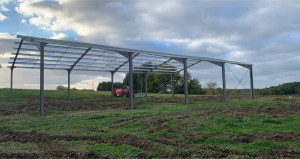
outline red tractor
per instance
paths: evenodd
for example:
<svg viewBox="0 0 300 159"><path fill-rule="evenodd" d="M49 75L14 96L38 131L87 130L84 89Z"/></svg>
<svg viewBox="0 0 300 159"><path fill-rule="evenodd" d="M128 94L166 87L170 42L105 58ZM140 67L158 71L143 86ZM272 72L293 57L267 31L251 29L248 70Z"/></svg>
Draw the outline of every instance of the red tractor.
<svg viewBox="0 0 300 159"><path fill-rule="evenodd" d="M123 85L124 86L120 86L122 87L120 88L113 89L114 93L114 96L118 97L122 97L122 98L131 96L130 95L130 90L129 86ZM133 96L134 98L134 94L137 92L133 91Z"/></svg>

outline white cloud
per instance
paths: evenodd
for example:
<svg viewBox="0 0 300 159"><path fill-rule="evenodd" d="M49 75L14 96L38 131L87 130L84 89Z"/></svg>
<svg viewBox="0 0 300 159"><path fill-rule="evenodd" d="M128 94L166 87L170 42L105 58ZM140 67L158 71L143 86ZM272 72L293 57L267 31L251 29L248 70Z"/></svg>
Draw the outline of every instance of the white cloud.
<svg viewBox="0 0 300 159"><path fill-rule="evenodd" d="M12 2L14 0L1 0L0 3L1 4L6 4Z"/></svg>
<svg viewBox="0 0 300 159"><path fill-rule="evenodd" d="M6 19L7 17L0 13L0 22Z"/></svg>
<svg viewBox="0 0 300 159"><path fill-rule="evenodd" d="M220 49L209 46L206 50L209 52L218 54L219 53L222 51Z"/></svg>
<svg viewBox="0 0 300 159"><path fill-rule="evenodd" d="M7 69L9 57L11 57L10 53L11 53L13 46L13 42L15 39L15 37L10 35L9 33L0 33L0 63L2 66L2 68L0 70L0 87L8 87L9 85L9 76L10 78L9 72L10 72L8 68Z"/></svg>
<svg viewBox="0 0 300 159"><path fill-rule="evenodd" d="M52 35L51 39L66 40L75 40L70 36L69 35L62 33L60 33L56 34L58 33L53 33L53 37Z"/></svg>
<svg viewBox="0 0 300 159"><path fill-rule="evenodd" d="M5 7L6 6L1 6L1 10L5 12L7 12L11 10Z"/></svg>
<svg viewBox="0 0 300 159"><path fill-rule="evenodd" d="M22 23L26 23L27 21L25 19L21 19L20 23L21 22Z"/></svg>

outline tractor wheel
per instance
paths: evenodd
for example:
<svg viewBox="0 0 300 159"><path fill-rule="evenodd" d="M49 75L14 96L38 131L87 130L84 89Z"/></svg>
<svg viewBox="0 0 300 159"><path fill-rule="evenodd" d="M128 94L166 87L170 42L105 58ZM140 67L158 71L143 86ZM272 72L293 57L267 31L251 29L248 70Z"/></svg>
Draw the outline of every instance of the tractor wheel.
<svg viewBox="0 0 300 159"><path fill-rule="evenodd" d="M126 93L122 93L121 97L124 98L128 97L127 96L127 94Z"/></svg>

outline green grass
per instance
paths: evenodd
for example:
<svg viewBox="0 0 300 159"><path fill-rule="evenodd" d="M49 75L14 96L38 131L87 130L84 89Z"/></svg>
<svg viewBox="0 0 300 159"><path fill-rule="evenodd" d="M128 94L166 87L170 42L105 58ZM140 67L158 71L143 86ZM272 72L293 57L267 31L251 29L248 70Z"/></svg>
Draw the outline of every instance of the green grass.
<svg viewBox="0 0 300 159"><path fill-rule="evenodd" d="M96 145L88 146L85 149L86 152L95 152L101 155L102 156L119 157L125 157L123 156L130 157L135 157L139 155L139 154L143 152L144 151L140 149L129 145L120 145L104 144L94 144Z"/></svg>
<svg viewBox="0 0 300 159"><path fill-rule="evenodd" d="M36 153L40 152L38 150L38 146L36 144L32 143L28 143L12 142L4 142L0 143L0 154L1 152L4 153L26 153L30 152L32 153Z"/></svg>
<svg viewBox="0 0 300 159"><path fill-rule="evenodd" d="M230 100L226 102L208 102L204 100L192 102L188 105L183 104L184 100L183 95L175 95L183 100L182 102L168 103L150 103L154 99L169 99L171 95L165 94L148 94L149 98L143 98L135 99L135 102L144 101L148 104L138 105L131 111L127 106L110 109L104 109L94 114L71 115L71 113L85 111L83 110L63 110L59 108L47 110L46 116L40 117L37 111L28 110L20 113L15 113L8 115L0 115L0 131L29 132L35 134L39 133L51 135L97 137L107 139L110 143L100 143L90 140L82 140L68 141L58 140L51 144L58 147L63 147L68 151L79 153L80 152L88 153L94 152L100 155L115 158L133 158L143 154L149 157L204 157L207 155L211 157L224 151L229 152L238 152L239 157L255 155L262 156L271 154L282 147L300 147L300 143L295 141L285 141L281 142L264 140L247 143L242 143L232 138L222 138L212 137L205 139L201 136L197 136L197 133L214 134L226 134L243 135L247 134L280 132L289 133L300 133L300 118L299 114L286 115L279 118L274 118L262 113L258 113L241 118L229 116L235 108L248 107L258 108L271 107L283 107L287 108L296 104L292 102L276 101L274 97L259 98L253 101L248 99L234 100ZM0 89L0 94L3 98L0 102L0 110L8 109L13 111L29 101L28 96L34 96L35 97L33 102L38 103L39 90L14 90L13 102L9 102L9 89ZM71 104L81 101L96 101L100 98L108 98L107 103L117 103L128 102L128 99L117 98L110 100L110 92L81 92L71 92ZM40 153L36 143L22 143L11 141L0 142L0 152L11 153ZM67 102L67 91L45 91L45 98L57 101L62 101ZM127 140L125 144L113 142L118 136L123 134L130 134L141 140L132 142ZM206 115L206 113L215 110L221 110L226 109L232 110L226 113L216 112L210 115ZM144 140L152 144L152 148L145 148ZM219 149L202 148L206 146L215 146ZM51 147L40 152L52 152Z"/></svg>
<svg viewBox="0 0 300 159"><path fill-rule="evenodd" d="M214 146L219 146L224 149L232 150L236 150L242 152L246 152L252 154L269 154L273 152L274 150L283 146L291 146L300 147L300 143L294 142L277 142L264 140L262 141L257 141L249 143L240 143L231 139L225 138L214 138L204 139L201 137L198 138L193 141L197 144L202 144Z"/></svg>
<svg viewBox="0 0 300 159"><path fill-rule="evenodd" d="M287 117L278 119L266 118L262 118L255 120L245 121L242 119L231 118L219 117L213 120L211 120L204 122L205 127L189 127L189 129L192 129L205 132L208 133L214 133L212 132L220 133L224 133L245 134L253 133L268 132L300 132L300 116L291 116Z"/></svg>

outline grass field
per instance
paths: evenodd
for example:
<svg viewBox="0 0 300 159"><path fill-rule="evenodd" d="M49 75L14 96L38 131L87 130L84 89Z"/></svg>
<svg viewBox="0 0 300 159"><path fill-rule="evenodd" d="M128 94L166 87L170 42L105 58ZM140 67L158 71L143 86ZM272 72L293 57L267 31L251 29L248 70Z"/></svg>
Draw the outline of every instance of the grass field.
<svg viewBox="0 0 300 159"><path fill-rule="evenodd" d="M163 157L180 158L250 158L256 157L265 158L300 158L300 96L294 96L290 98L286 96L258 97L254 101L244 98L232 99L223 103L220 96L189 96L190 103L185 106L182 94L171 99L170 95L150 94L148 98L134 98L135 109L130 111L128 104L130 100L122 98L110 98L110 92L71 92L71 101L66 100L67 91L45 91L45 116L39 117L39 90L14 90L14 97L13 102L9 102L9 89L0 89L0 158L20 157L31 158L74 158L78 157L83 158L159 158Z"/></svg>

